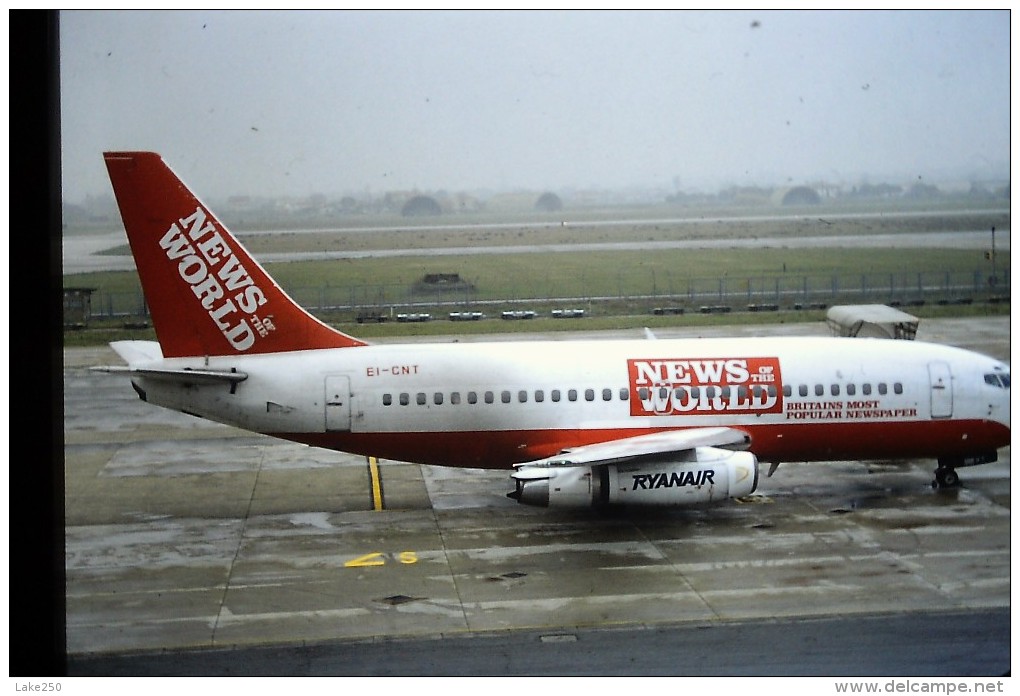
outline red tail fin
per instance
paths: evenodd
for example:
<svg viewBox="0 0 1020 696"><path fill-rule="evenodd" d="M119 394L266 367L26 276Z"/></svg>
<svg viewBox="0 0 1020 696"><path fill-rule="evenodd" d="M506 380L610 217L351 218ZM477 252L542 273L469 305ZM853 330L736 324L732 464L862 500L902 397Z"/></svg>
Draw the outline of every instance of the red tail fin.
<svg viewBox="0 0 1020 696"><path fill-rule="evenodd" d="M155 153L135 152L105 152L105 160L164 357L252 354L366 345L362 341L330 328L297 305Z"/></svg>

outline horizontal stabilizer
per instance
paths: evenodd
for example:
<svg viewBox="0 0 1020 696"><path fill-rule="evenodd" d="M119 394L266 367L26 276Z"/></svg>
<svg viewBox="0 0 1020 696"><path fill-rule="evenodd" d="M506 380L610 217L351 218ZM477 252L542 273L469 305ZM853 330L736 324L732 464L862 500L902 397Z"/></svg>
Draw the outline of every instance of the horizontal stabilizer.
<svg viewBox="0 0 1020 696"><path fill-rule="evenodd" d="M159 343L154 341L127 340L112 342L110 346L128 365L133 366L161 361L164 357Z"/></svg>
<svg viewBox="0 0 1020 696"><path fill-rule="evenodd" d="M234 384L246 380L248 374L234 370L222 370L183 368L178 369L162 368L134 368L122 366L101 366L91 368L93 371L143 377L184 384L213 383L225 383Z"/></svg>
<svg viewBox="0 0 1020 696"><path fill-rule="evenodd" d="M159 344L152 341L120 341L109 344L128 366L108 366L92 367L92 371L141 377L185 384L205 384L214 383L235 384L247 379L247 374L233 369L221 369L182 367L167 367L163 361L163 355Z"/></svg>

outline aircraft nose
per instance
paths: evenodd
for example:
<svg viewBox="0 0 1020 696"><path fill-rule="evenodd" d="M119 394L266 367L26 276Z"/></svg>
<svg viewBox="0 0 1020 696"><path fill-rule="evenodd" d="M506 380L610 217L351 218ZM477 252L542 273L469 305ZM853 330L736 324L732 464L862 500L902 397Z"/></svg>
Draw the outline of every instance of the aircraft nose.
<svg viewBox="0 0 1020 696"><path fill-rule="evenodd" d="M1011 417L1010 390L1004 389L1002 394L997 394L994 400L989 404L989 415L991 419L1002 424L1009 430Z"/></svg>

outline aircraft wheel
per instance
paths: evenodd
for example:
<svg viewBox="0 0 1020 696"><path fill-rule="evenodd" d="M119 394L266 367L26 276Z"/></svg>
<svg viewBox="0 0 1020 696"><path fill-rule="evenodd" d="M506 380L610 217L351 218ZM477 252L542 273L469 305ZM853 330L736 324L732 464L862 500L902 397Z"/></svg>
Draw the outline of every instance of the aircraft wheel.
<svg viewBox="0 0 1020 696"><path fill-rule="evenodd" d="M950 467L941 467L935 470L935 480L932 487L943 488L951 488L959 486L960 482L959 477L955 469Z"/></svg>

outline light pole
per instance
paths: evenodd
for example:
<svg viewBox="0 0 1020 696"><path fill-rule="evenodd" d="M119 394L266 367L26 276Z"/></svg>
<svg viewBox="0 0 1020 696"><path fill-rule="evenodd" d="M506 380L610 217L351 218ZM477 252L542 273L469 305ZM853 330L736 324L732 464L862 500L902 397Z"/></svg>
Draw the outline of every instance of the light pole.
<svg viewBox="0 0 1020 696"><path fill-rule="evenodd" d="M997 285L996 258L995 239L995 226L991 226L991 251L992 273L992 284L993 286Z"/></svg>

